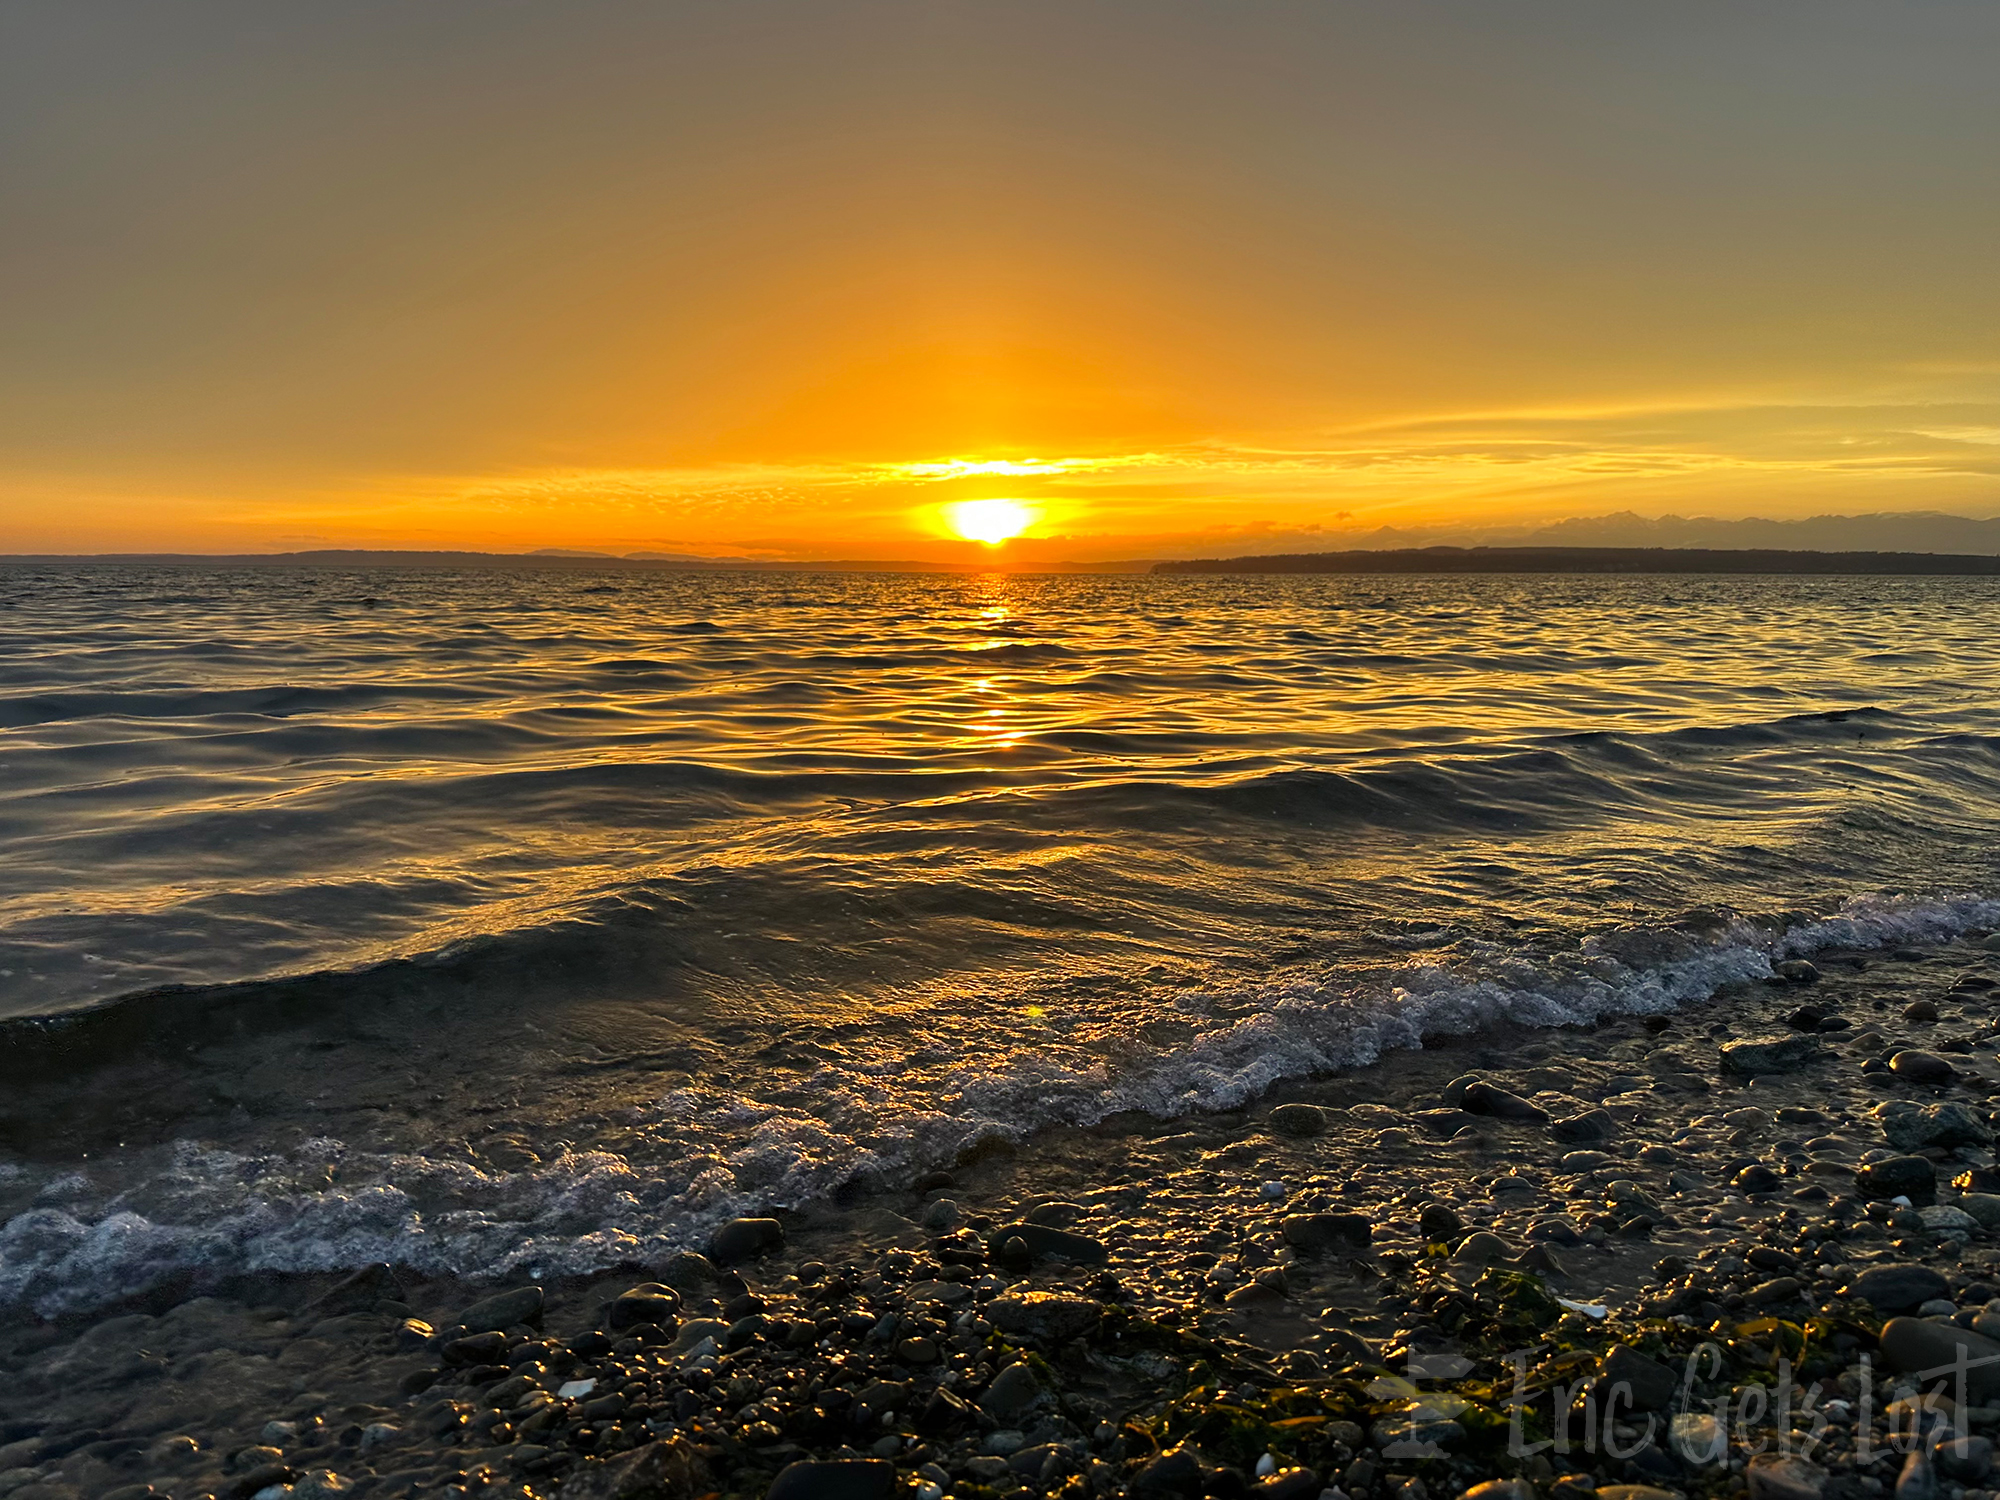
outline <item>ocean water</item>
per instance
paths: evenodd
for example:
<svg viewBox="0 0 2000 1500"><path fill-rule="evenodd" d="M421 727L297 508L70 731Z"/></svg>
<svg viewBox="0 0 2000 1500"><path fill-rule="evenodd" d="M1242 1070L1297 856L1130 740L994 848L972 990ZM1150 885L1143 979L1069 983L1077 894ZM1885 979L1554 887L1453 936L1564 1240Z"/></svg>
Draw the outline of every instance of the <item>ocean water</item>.
<svg viewBox="0 0 2000 1500"><path fill-rule="evenodd" d="M2000 580L1740 577L1078 577L18 568L0 569L0 1073L0 1298L50 1313L89 1306L171 1275L399 1262L431 1272L564 1274L697 1245L730 1214L864 1191L1058 1123L1236 1107L1285 1078L1356 1067L1437 1033L1577 1024L1611 1012L1663 1011L1829 945L1914 943L2000 924Z"/></svg>

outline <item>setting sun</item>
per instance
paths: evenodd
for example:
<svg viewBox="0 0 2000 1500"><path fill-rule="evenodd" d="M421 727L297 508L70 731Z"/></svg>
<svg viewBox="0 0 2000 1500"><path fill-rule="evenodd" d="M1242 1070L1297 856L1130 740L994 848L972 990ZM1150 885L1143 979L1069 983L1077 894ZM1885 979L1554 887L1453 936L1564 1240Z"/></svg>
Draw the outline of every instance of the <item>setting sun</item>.
<svg viewBox="0 0 2000 1500"><path fill-rule="evenodd" d="M1011 499L984 499L957 503L945 507L945 517L952 530L962 538L993 546L1023 533L1037 519L1034 510L1023 502Z"/></svg>

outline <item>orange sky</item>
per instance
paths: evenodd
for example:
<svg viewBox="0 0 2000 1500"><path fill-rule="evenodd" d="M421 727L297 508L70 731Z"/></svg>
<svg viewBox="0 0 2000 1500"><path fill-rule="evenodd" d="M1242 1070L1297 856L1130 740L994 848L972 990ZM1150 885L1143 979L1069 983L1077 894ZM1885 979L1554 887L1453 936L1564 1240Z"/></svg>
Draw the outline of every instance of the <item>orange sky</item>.
<svg viewBox="0 0 2000 1500"><path fill-rule="evenodd" d="M314 546L567 547L745 556L963 558L990 554L949 532L945 507L973 498L1022 501L1029 535L992 554L1021 564L1339 543L1360 528L1520 521L1623 509L1779 516L1892 509L2000 513L1999 92L1989 87L2000 9L1974 4L1411 4L657 3L552 7L514 0L25 3L0 17L0 180L10 223L0 249L0 551L275 550Z"/></svg>

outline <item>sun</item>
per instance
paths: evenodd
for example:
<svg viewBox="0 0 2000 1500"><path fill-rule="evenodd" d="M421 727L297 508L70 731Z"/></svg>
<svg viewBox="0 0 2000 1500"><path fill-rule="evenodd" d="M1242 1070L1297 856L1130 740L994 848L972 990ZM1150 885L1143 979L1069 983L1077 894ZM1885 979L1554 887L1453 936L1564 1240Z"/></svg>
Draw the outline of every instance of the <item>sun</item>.
<svg viewBox="0 0 2000 1500"><path fill-rule="evenodd" d="M1024 532L1036 519L1036 512L1022 501L1011 499L983 499L960 502L944 507L944 515L952 530L965 539L995 546Z"/></svg>

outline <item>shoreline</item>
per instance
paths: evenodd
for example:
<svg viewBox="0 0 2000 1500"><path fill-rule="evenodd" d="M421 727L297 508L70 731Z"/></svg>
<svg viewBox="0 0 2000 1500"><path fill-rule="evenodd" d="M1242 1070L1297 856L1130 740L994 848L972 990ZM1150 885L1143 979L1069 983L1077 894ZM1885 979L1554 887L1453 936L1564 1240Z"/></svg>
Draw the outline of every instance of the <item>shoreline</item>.
<svg viewBox="0 0 2000 1500"><path fill-rule="evenodd" d="M1477 1479L1521 1479L1574 1500L1587 1480L1771 1500L1874 1495L1893 1482L1906 1456L1859 1465L1821 1441L1827 1473L1774 1476L1683 1462L1623 1418L1601 1427L1598 1451L1509 1455L1505 1438L1518 1337L1570 1345L1525 1366L1526 1440L1549 1396L1621 1344L1676 1372L1704 1344L1724 1365L1699 1402L1766 1382L1798 1329L1794 1376L1825 1411L1896 1311L1840 1292L1871 1266L1925 1265L1944 1280L1902 1274L1973 1318L2000 1278L1999 1245L1982 1219L1859 1204L1854 1171L1868 1153L1896 1154L1874 1109L1893 1102L1901 1140L1946 1119L1932 1154L1938 1208L1955 1202L1950 1177L1992 1168L1987 1094L2000 1092L1993 1038L2000 956L1968 938L1929 949L1820 954L1817 980L1739 985L1663 1018L1617 1017L1594 1027L1445 1039L1355 1072L1278 1085L1252 1108L1164 1121L1130 1115L1046 1135L915 1185L776 1216L782 1245L709 1272L692 1259L537 1286L544 1306L462 1348L445 1336L507 1288L381 1271L356 1277L250 1277L182 1301L173 1288L88 1319L0 1326L0 1498L172 1495L616 1494L619 1464L660 1467L636 1493L763 1495L789 1462L882 1464L817 1475L813 1493L1003 1494L1346 1494L1352 1500L1449 1500ZM1754 1073L1724 1071L1720 1048L1757 1037L1792 1039ZM1956 1076L1934 1086L1883 1065L1899 1049L1942 1058ZM1932 1495L1976 1491L1984 1470L1942 1458ZM1980 1439L2000 1429L2000 1410L1978 1405L1955 1418ZM1787 1020L1806 1007L1847 1026L1810 1032ZM1452 1367L1470 1368L1403 1389L1383 1381Z"/></svg>

